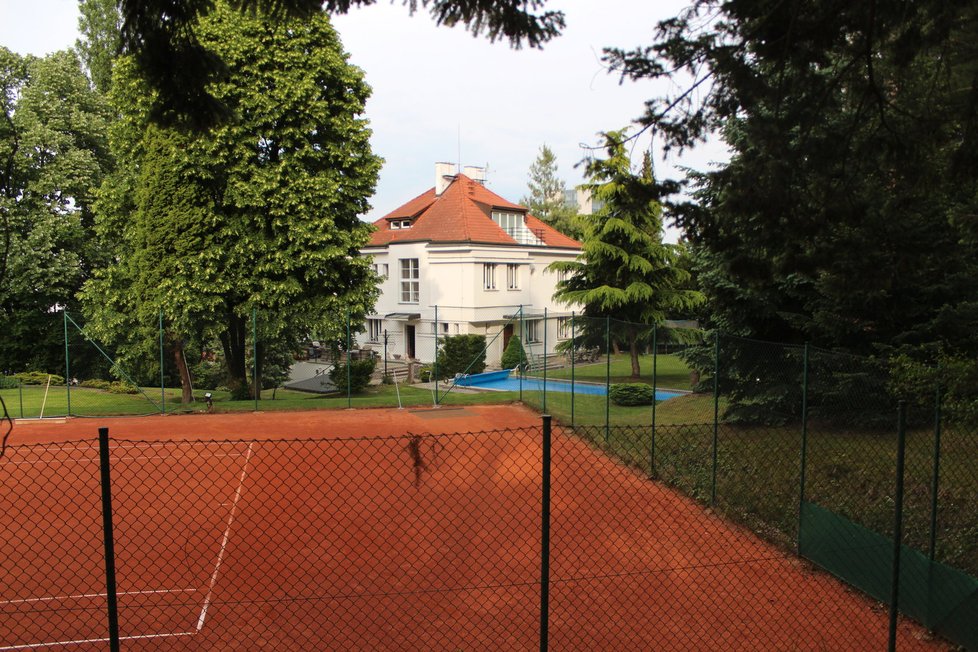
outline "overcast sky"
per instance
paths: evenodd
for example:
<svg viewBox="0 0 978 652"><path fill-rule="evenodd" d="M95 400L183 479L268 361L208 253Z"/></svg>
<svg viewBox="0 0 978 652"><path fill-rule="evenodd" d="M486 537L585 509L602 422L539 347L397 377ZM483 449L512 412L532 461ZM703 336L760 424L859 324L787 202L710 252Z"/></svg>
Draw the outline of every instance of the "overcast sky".
<svg viewBox="0 0 978 652"><path fill-rule="evenodd" d="M673 15L688 3L684 0L550 0L548 7L565 11L567 24L564 34L540 50L512 50L504 41L492 44L459 28L437 27L425 13L411 17L398 0L333 18L352 62L365 70L373 94L367 105L374 152L385 159L369 219L378 217L433 186L435 161L457 162L460 154L462 165L488 166L488 187L511 201L519 201L527 192L527 173L543 142L554 149L563 179L570 188L583 181L578 163L598 141L598 132L625 127L643 111L643 101L670 89L662 84L623 82L607 72L600 60L602 47L630 47L651 43L656 21ZM0 43L16 52L41 55L74 45L77 34L77 0L0 0ZM677 164L702 169L724 156L722 148L715 145L664 161L658 152L655 159L658 177L681 177ZM633 148L633 161L637 164L651 140L643 137Z"/></svg>

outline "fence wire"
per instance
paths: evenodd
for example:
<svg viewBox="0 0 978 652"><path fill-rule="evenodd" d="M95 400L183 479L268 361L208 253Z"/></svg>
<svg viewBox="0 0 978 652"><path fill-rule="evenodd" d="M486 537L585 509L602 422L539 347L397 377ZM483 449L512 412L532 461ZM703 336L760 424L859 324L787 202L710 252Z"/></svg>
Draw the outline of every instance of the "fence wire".
<svg viewBox="0 0 978 652"><path fill-rule="evenodd" d="M0 516L6 537L0 570L0 649L18 649L71 644L102 646L109 638L110 592L117 600L118 637L126 646L173 649L264 647L272 649L556 649L884 649L889 637L887 612L826 574L801 564L791 550L765 535L781 526L765 484L756 479L736 495L721 481L715 510L709 510L713 456L709 449L683 446L696 432L677 428L662 435L660 465L651 468L651 427L616 428L607 439L604 427L550 428L547 420L542 427L476 433L286 440L158 441L107 440L102 458L110 472L115 585L108 589L99 447L92 441L12 447L0 462ZM897 649L942 649L922 628L901 621L894 638ZM763 449L731 446L737 434L722 435L732 458L724 471L741 467L755 475ZM698 472L665 461L703 457ZM754 519L760 536L736 524ZM915 579L910 572L903 588L912 596Z"/></svg>

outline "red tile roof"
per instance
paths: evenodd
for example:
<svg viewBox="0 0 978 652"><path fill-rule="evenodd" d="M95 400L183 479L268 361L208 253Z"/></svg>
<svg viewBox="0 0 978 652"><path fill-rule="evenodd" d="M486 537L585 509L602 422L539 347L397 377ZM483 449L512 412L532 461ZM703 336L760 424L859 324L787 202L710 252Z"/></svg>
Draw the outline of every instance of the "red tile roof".
<svg viewBox="0 0 978 652"><path fill-rule="evenodd" d="M434 187L372 223L377 229L372 235L368 246L384 246L391 243L424 241L447 243L465 242L506 245L519 244L490 218L494 208L526 213L526 208L508 201L463 174L459 174L441 196L436 196ZM527 213L526 226L549 247L581 249L581 244ZM391 219L409 219L413 222L408 229L390 229Z"/></svg>

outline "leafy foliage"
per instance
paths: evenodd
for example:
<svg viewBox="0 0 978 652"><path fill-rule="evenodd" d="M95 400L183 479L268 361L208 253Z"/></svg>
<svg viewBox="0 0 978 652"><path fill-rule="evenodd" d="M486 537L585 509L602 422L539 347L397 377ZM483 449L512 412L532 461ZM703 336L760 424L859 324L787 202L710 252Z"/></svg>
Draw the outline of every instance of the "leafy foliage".
<svg viewBox="0 0 978 652"><path fill-rule="evenodd" d="M64 345L62 319L51 312L53 307L66 305L96 265L105 258L92 231L94 195L104 175L113 164L107 144L108 106L100 95L91 89L75 54L60 51L43 58L21 57L0 47L0 100L4 109L0 121L0 216L3 222L0 243L0 367L13 369L38 368L64 368ZM79 373L92 365L93 359L78 357Z"/></svg>
<svg viewBox="0 0 978 652"><path fill-rule="evenodd" d="M674 94L651 100L641 122L663 139L667 148L686 149L713 133L721 134L731 151L730 163L693 177L696 193L692 201L679 200L671 208L693 246L694 270L709 298L710 327L746 337L839 349L864 356L889 355L890 348L942 346L954 354L978 355L974 326L978 301L977 213L978 159L978 86L974 83L978 54L970 44L978 19L978 9L972 3L914 2L835 3L822 1L774 5L754 0L704 0L677 17L660 24L654 44L631 51L609 50L607 60L627 77L638 79L674 78L676 71L691 75L691 82ZM749 400L778 404L778 385L761 382ZM840 383L855 387L859 376L876 389L876 376L839 372ZM752 366L743 347L732 346L729 362L745 369ZM788 412L788 396L779 409ZM660 195L676 188L659 187Z"/></svg>
<svg viewBox="0 0 978 652"><path fill-rule="evenodd" d="M329 373L330 378L340 392L345 393L349 386L349 393L356 394L362 392L369 384L377 362L375 358L368 358L360 360L350 360L349 365L349 384L348 386L347 366L346 362L339 362L333 365Z"/></svg>
<svg viewBox="0 0 978 652"><path fill-rule="evenodd" d="M586 171L590 182L583 185L603 206L585 220L582 251L575 262L553 262L547 269L565 273L566 279L558 283L555 298L566 304L584 305L584 341L597 337L596 324L606 325L598 318L611 316L631 323L621 325L619 334L628 342L634 378L639 376L639 342L649 331L638 324L652 325L694 309L702 300L700 293L687 287L690 274L678 264L678 248L662 242L661 206L654 199L654 180L648 163L640 174L633 174L624 143L625 131L605 133L606 158L588 160Z"/></svg>
<svg viewBox="0 0 978 652"><path fill-rule="evenodd" d="M653 386L643 383L619 383L610 385L609 392L609 397L614 404L621 406L629 406L650 405L654 403L655 399L655 392Z"/></svg>
<svg viewBox="0 0 978 652"><path fill-rule="evenodd" d="M353 320L361 319L377 293L368 262L356 255L369 236L370 227L356 217L367 209L381 162L369 149L369 131L361 115L369 91L359 70L347 63L337 36L323 12L304 20L274 21L240 13L221 3L197 26L200 41L218 52L230 66L227 81L213 88L216 97L234 109L234 119L207 133L194 136L151 125L147 86L131 59L118 60L112 98L123 117L113 133L113 143L124 163L101 191L99 226L104 232L117 234L116 261L85 286L86 307L102 338L121 343L132 356L153 345L160 310L165 316L170 349L190 340L219 339L228 373L228 388L236 396L248 393L246 351L255 336L258 342L259 377L269 349L317 331L325 339L339 339L340 323L331 316L351 312ZM253 311L257 311L258 334L251 333Z"/></svg>
<svg viewBox="0 0 978 652"><path fill-rule="evenodd" d="M501 357L501 365L503 369L513 369L521 366L527 359L525 351L518 336L513 336L510 339Z"/></svg>
<svg viewBox="0 0 978 652"><path fill-rule="evenodd" d="M565 199L566 186L559 177L556 158L552 150L545 143L529 171L529 195L520 200L528 208L531 214L561 232L573 238L579 238L582 233L577 216L576 209L568 204Z"/></svg>
<svg viewBox="0 0 978 652"><path fill-rule="evenodd" d="M440 343L437 359L438 372L441 379L450 378L462 373L473 374L482 373L486 367L486 339L484 335L470 334L465 334L447 337Z"/></svg>

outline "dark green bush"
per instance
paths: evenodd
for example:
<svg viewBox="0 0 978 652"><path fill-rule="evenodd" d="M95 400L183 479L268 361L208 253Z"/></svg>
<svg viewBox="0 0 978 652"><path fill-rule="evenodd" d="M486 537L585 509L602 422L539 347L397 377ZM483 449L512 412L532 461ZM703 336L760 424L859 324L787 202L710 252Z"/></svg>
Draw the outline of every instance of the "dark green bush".
<svg viewBox="0 0 978 652"><path fill-rule="evenodd" d="M17 378L10 376L0 376L0 389L15 389L19 387L21 383Z"/></svg>
<svg viewBox="0 0 978 652"><path fill-rule="evenodd" d="M28 372L21 372L13 375L25 385L47 385L49 374L38 371L30 371ZM50 374L50 381L51 385L64 385L65 381L64 377L56 374Z"/></svg>
<svg viewBox="0 0 978 652"><path fill-rule="evenodd" d="M350 362L349 385L349 392L353 394L362 392L368 385L376 365L376 359L371 358L363 360L354 360ZM329 374L331 379L341 393L345 393L347 389L347 365L341 362L334 365Z"/></svg>
<svg viewBox="0 0 978 652"><path fill-rule="evenodd" d="M654 388L650 385L642 383L621 383L611 385L609 393L612 402L620 406L630 406L651 405L655 399L655 395Z"/></svg>
<svg viewBox="0 0 978 652"><path fill-rule="evenodd" d="M512 336L501 358L501 365L503 369L512 369L521 365L526 359L526 355L518 336Z"/></svg>
<svg viewBox="0 0 978 652"><path fill-rule="evenodd" d="M446 337L442 342L437 358L438 373L441 379L450 378L462 373L473 374L482 373L486 367L486 340L484 335L469 334Z"/></svg>
<svg viewBox="0 0 978 652"><path fill-rule="evenodd" d="M97 379L90 379L79 382L79 386L86 388L90 388L104 390L109 390L111 386L111 382L105 380Z"/></svg>

